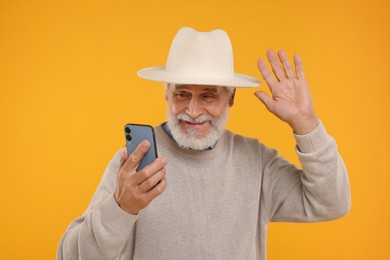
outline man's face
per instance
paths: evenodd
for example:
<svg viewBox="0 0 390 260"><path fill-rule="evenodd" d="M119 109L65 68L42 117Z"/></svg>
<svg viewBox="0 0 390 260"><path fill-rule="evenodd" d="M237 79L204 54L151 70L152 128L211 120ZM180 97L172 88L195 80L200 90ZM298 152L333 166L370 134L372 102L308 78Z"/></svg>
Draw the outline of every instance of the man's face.
<svg viewBox="0 0 390 260"><path fill-rule="evenodd" d="M228 116L228 108L233 105L233 101L234 95L225 88L220 86L196 85L171 85L167 87L166 95L166 99L168 103L168 124L175 140L183 147L198 150L202 150L213 145L217 140L225 128Z"/></svg>

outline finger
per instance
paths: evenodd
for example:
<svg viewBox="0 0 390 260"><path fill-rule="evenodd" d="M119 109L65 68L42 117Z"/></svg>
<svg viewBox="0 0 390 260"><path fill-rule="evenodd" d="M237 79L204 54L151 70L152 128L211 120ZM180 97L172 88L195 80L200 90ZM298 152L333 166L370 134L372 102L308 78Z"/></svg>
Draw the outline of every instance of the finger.
<svg viewBox="0 0 390 260"><path fill-rule="evenodd" d="M287 77L290 78L294 78L294 72L291 66L287 56L285 52L283 50L279 50L278 53L279 58L282 64Z"/></svg>
<svg viewBox="0 0 390 260"><path fill-rule="evenodd" d="M277 57L274 51L274 50L271 49L267 51L267 56L270 63L273 71L276 77L279 81L283 79L285 79L285 75L283 69L282 69Z"/></svg>
<svg viewBox="0 0 390 260"><path fill-rule="evenodd" d="M141 142L134 151L127 159L123 166L123 169L128 172L134 171L143 157L144 155L148 150L150 146L150 143L146 140L145 140Z"/></svg>
<svg viewBox="0 0 390 260"><path fill-rule="evenodd" d="M127 148L125 145L122 151L120 163L120 167L122 167L126 161L128 156L127 153Z"/></svg>
<svg viewBox="0 0 390 260"><path fill-rule="evenodd" d="M296 73L298 79L306 79L301 58L299 55L295 55L294 57L294 61Z"/></svg>
<svg viewBox="0 0 390 260"><path fill-rule="evenodd" d="M278 83L277 82L273 75L269 70L266 64L265 60L260 58L257 62L257 65L260 72L263 78L272 92L273 86L274 86Z"/></svg>
<svg viewBox="0 0 390 260"><path fill-rule="evenodd" d="M143 193L147 192L150 190L160 182L165 176L166 171L164 167L163 169L162 169L154 174L149 178L142 182L139 186L139 191Z"/></svg>
<svg viewBox="0 0 390 260"><path fill-rule="evenodd" d="M167 186L167 182L165 176L156 186L147 192L147 195L150 200L152 200L158 196L162 194Z"/></svg>
<svg viewBox="0 0 390 260"><path fill-rule="evenodd" d="M266 106L267 110L271 111L274 101L268 94L262 91L256 91L255 94L262 103Z"/></svg>
<svg viewBox="0 0 390 260"><path fill-rule="evenodd" d="M165 158L161 157L157 159L152 163L146 166L140 171L136 174L135 179L135 184L138 185L139 185L156 173L161 170L166 166L167 162L167 161Z"/></svg>

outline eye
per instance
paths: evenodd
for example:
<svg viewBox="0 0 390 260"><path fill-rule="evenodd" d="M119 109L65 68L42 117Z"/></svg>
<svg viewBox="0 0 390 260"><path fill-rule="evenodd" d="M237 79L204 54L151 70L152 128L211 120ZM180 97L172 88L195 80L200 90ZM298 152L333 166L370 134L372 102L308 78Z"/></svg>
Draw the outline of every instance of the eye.
<svg viewBox="0 0 390 260"><path fill-rule="evenodd" d="M190 93L182 91L178 91L180 92L175 92L174 95L175 98L179 100L183 100L188 98L192 95Z"/></svg>
<svg viewBox="0 0 390 260"><path fill-rule="evenodd" d="M217 98L216 95L212 94L203 94L202 97L203 100L208 101L212 101L216 99Z"/></svg>

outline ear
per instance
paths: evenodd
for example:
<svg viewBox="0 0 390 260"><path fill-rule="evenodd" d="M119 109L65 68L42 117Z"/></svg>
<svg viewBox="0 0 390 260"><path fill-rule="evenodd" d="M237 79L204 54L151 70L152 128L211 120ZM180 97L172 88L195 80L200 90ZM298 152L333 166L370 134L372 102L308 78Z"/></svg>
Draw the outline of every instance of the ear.
<svg viewBox="0 0 390 260"><path fill-rule="evenodd" d="M229 102L229 107L232 107L234 105L234 101L236 89L234 89L230 97Z"/></svg>
<svg viewBox="0 0 390 260"><path fill-rule="evenodd" d="M165 86L164 91L165 99L168 103L168 93L169 83L166 83Z"/></svg>
<svg viewBox="0 0 390 260"><path fill-rule="evenodd" d="M172 85L170 84L172 83L164 83L165 85L164 91L165 95L165 99L168 103L168 92L170 92L170 89Z"/></svg>

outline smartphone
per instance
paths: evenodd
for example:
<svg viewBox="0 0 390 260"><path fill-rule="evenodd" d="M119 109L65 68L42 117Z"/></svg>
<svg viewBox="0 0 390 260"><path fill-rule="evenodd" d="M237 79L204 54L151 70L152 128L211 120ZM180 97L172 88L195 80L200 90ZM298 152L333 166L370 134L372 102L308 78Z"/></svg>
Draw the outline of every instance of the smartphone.
<svg viewBox="0 0 390 260"><path fill-rule="evenodd" d="M151 125L131 124L126 124L124 127L125 138L128 156L136 149L140 142L144 140L148 140L150 144L149 149L141 160L136 170L136 171L140 171L146 166L153 162L157 157L157 149L155 139L154 129Z"/></svg>

